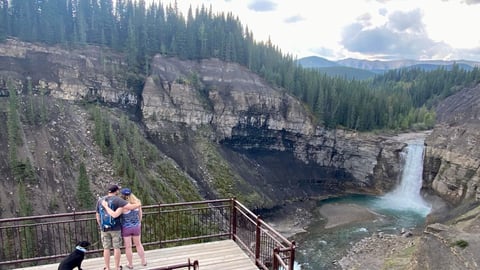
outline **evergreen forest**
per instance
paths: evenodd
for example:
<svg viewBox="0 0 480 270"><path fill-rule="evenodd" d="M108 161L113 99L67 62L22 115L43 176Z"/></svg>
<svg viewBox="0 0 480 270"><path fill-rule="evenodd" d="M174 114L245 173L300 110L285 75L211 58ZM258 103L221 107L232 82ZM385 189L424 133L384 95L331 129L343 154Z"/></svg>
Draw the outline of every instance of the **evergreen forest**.
<svg viewBox="0 0 480 270"><path fill-rule="evenodd" d="M211 6L190 7L186 16L179 11L176 3L165 5L158 1L147 5L144 0L0 0L0 42L13 38L29 42L38 42L71 48L92 45L123 52L131 72L141 79L149 73L149 63L154 54L158 54L192 60L215 58L243 65L264 78L273 85L297 97L310 109L318 123L330 128L340 127L362 131L383 130L419 130L432 128L435 122L434 106L441 100L463 87L472 86L480 82L480 72L478 66L468 71L455 66L449 70L442 68L432 71L417 69L407 69L393 70L369 80L353 80L340 77L330 77L317 70L304 68L298 65L296 57L282 51L269 41L257 41L250 30L232 13L214 13Z"/></svg>

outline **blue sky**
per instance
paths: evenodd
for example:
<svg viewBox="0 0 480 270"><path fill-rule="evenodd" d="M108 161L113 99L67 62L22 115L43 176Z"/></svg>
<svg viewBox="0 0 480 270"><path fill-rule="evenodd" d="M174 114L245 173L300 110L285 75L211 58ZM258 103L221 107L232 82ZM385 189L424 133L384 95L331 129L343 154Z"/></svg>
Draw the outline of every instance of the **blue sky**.
<svg viewBox="0 0 480 270"><path fill-rule="evenodd" d="M177 0L177 4L185 16L190 6L195 9L203 4L207 7L212 6L213 12L230 12L239 18L243 25L248 27L253 33L255 40L264 41L269 39L283 51L299 58L314 55L324 57L331 60L337 60L350 57L374 60L407 59L420 59L425 60L436 59L449 60L462 59L480 61L480 32L478 28L480 24L480 0ZM163 5L174 1L164 0Z"/></svg>

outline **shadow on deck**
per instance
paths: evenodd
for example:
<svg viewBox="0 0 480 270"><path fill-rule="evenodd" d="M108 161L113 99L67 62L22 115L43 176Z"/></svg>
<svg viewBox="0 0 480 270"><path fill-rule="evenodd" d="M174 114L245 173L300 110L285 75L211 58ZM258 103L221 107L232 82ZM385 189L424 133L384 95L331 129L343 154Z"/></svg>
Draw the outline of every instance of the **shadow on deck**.
<svg viewBox="0 0 480 270"><path fill-rule="evenodd" d="M143 268L134 254L135 269L154 269L170 265L186 263L189 259L193 261L197 260L202 269L242 270L247 269L284 270L293 270L295 255L295 244L281 235L235 199L216 200L143 206L142 241L147 254L148 266ZM8 219L0 219L0 269L57 269L58 263L74 249L77 242L84 240L93 243L81 268L86 269L102 269L104 265L99 231L95 216L95 210L44 216L25 217ZM127 270L125 254L121 256L123 269ZM113 269L113 255L110 263Z"/></svg>

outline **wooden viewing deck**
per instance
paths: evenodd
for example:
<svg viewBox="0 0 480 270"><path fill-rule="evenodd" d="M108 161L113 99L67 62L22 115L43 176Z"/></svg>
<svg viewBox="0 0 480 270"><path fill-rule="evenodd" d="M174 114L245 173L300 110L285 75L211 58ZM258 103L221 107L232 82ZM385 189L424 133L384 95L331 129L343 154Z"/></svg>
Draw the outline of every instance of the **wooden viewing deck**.
<svg viewBox="0 0 480 270"><path fill-rule="evenodd" d="M222 240L213 242L165 248L146 251L147 266L142 266L138 255L134 253L133 265L135 270L146 269L153 269L161 267L186 263L190 259L191 261L198 260L200 269L205 270L258 270L254 263L241 249L233 240ZM88 258L88 254L82 264L82 269L86 270L93 269L103 269L104 265L103 257ZM59 263L17 269L32 270L57 270ZM124 270L129 270L126 266L127 262L124 252L122 250L121 264ZM112 251L111 262L111 269L114 270L113 253ZM187 267L178 269L189 269Z"/></svg>
<svg viewBox="0 0 480 270"><path fill-rule="evenodd" d="M134 269L149 269L153 270L178 269L195 269L194 262L198 262L198 268L217 270L245 270L249 269L276 270L293 270L295 258L295 242L289 240L277 232L260 218L239 202L233 199L227 199L152 205L143 207L142 232L142 240L147 256L148 265L144 267L134 255ZM87 269L104 269L103 250L100 238L100 232L95 216L95 211L86 211L82 212L66 213L48 215L0 219L0 269L57 269L60 261L74 250L77 241L87 241L91 243L82 268ZM121 261L123 269L127 270L124 250ZM179 265L188 267L180 268L165 268ZM114 265L112 253L110 266L112 270Z"/></svg>

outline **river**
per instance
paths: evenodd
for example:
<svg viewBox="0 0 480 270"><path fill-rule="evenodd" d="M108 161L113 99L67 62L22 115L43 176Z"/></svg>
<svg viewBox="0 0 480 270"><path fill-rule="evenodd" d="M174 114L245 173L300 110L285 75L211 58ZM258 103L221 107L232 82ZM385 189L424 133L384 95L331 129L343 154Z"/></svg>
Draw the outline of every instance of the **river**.
<svg viewBox="0 0 480 270"><path fill-rule="evenodd" d="M342 216L342 210L349 206L364 209L367 214L362 216L362 212L357 213L358 218L344 224L340 223L333 226L326 226L328 220L320 214L315 214L313 219L305 233L298 234L293 237L297 243L296 262L296 270L342 269L336 262L342 258L354 243L377 232L397 234L403 229L414 230L421 228L427 215L431 209L431 205L423 199L420 193L422 182L424 139L418 139L407 141L408 145L403 153L404 157L404 164L402 178L398 187L383 196L350 195L351 196L320 201L316 213L321 213L324 208L328 206L332 209L337 209L337 218Z"/></svg>

